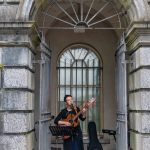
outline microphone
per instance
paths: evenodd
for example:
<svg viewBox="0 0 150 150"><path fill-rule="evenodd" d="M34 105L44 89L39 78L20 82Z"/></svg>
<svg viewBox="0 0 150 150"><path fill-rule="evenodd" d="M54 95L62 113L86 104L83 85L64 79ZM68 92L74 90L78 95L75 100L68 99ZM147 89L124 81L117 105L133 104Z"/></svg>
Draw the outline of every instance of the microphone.
<svg viewBox="0 0 150 150"><path fill-rule="evenodd" d="M75 110L76 108L75 104L72 103L71 105L71 109Z"/></svg>
<svg viewBox="0 0 150 150"><path fill-rule="evenodd" d="M72 102L71 107L71 109L74 109L74 106Z"/></svg>

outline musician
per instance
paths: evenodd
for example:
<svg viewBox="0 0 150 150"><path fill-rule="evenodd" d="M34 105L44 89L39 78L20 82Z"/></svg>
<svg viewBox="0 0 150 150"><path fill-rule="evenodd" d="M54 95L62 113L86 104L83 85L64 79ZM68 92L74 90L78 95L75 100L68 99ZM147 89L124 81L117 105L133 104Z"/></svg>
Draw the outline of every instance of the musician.
<svg viewBox="0 0 150 150"><path fill-rule="evenodd" d="M83 143L82 137L83 139L82 132L80 126L79 119L83 121L86 119L85 113L86 111L85 107L82 111L82 112L79 116L75 121L77 125L77 126L74 127L74 132L73 132L74 134L67 139L64 140L63 145L63 149L66 150L84 150ZM67 120L67 121L64 119L71 117L73 118L80 110L79 108L73 105L72 96L70 95L65 95L64 99L65 105L66 103L66 108L65 108L62 110L61 111L56 118L55 117L54 123L58 125L70 126L72 126L70 125L75 126Z"/></svg>

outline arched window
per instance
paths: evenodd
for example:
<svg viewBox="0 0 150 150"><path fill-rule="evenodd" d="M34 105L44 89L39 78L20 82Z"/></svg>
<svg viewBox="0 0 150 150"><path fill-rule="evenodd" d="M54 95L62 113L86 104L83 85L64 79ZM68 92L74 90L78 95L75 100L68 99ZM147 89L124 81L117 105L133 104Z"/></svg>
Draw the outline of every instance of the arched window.
<svg viewBox="0 0 150 150"><path fill-rule="evenodd" d="M60 56L58 62L57 66L58 80L58 111L60 111L63 107L64 109L64 104L63 99L65 94L71 94L73 97L74 103L78 106L82 106L83 102L90 99L93 97L97 98L96 99L96 104L93 108L89 108L87 117L86 121L84 121L81 125L83 132L86 133L87 131L87 127L88 121L94 120L96 122L97 128L100 132L101 126L100 128L101 120L102 120L100 116L101 108L101 90L101 79L102 81L101 72L102 68L101 67L101 61L100 59L94 51L90 48L85 46L79 45L74 45L65 50Z"/></svg>

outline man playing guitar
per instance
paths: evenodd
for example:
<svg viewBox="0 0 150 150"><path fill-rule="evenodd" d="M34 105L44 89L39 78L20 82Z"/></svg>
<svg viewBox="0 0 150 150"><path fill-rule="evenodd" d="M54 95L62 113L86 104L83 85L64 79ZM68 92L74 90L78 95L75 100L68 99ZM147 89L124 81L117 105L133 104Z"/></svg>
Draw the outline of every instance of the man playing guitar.
<svg viewBox="0 0 150 150"><path fill-rule="evenodd" d="M54 122L55 124L63 126L73 126L74 128L74 134L71 136L66 136L66 139L64 136L63 149L66 150L84 150L82 137L82 132L80 126L79 119L83 121L86 119L85 113L87 109L83 107L81 111L78 107L77 107L73 105L72 96L70 95L65 95L64 100L66 106L67 107L62 110L61 111L55 119Z"/></svg>

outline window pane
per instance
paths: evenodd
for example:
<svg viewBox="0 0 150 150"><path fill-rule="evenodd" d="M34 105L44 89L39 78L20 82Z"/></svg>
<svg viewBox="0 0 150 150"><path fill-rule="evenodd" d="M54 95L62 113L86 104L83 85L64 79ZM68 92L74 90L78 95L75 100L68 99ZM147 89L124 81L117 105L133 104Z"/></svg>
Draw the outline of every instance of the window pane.
<svg viewBox="0 0 150 150"><path fill-rule="evenodd" d="M72 77L73 83L72 81L73 85L76 85L76 81L77 83L76 78L76 74L77 70L75 69L73 69L73 71Z"/></svg>
<svg viewBox="0 0 150 150"><path fill-rule="evenodd" d="M81 78L82 76L82 81L83 83L81 84L86 85L87 83L87 78L86 69L82 69L82 74Z"/></svg>
<svg viewBox="0 0 150 150"><path fill-rule="evenodd" d="M79 60L83 59L84 59L84 58L88 52L86 49L80 48L75 48L70 50L75 59L81 59Z"/></svg>
<svg viewBox="0 0 150 150"><path fill-rule="evenodd" d="M70 74L71 70L70 69L66 69L65 75L66 77L66 85L70 85L70 80L71 72Z"/></svg>
<svg viewBox="0 0 150 150"><path fill-rule="evenodd" d="M77 72L77 85L81 85L82 83L82 69L78 69Z"/></svg>
<svg viewBox="0 0 150 150"><path fill-rule="evenodd" d="M60 92L59 90L60 95L59 100L62 101L63 101L63 100L65 93L65 88L60 88Z"/></svg>
<svg viewBox="0 0 150 150"><path fill-rule="evenodd" d="M94 85L99 85L100 83L100 73L99 69L95 68L97 69L94 69Z"/></svg>
<svg viewBox="0 0 150 150"><path fill-rule="evenodd" d="M65 95L70 95L71 91L70 87L65 89L66 90Z"/></svg>
<svg viewBox="0 0 150 150"><path fill-rule="evenodd" d="M93 79L94 81L93 74L93 69L89 69L89 73L88 76L89 74L89 79L88 83L89 85L93 85Z"/></svg>
<svg viewBox="0 0 150 150"><path fill-rule="evenodd" d="M60 85L64 85L65 83L65 70L64 69L60 69L59 73L60 71L60 79L59 83Z"/></svg>
<svg viewBox="0 0 150 150"><path fill-rule="evenodd" d="M72 92L72 96L75 103L77 101L76 94L77 89L75 88L70 89L72 90L71 94Z"/></svg>

